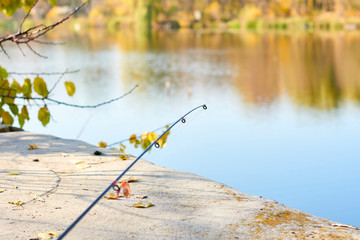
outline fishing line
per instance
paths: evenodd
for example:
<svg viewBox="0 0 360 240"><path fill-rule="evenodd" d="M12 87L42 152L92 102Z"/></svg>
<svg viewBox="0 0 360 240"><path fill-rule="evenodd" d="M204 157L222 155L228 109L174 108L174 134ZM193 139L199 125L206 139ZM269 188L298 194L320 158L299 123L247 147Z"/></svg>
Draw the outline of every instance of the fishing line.
<svg viewBox="0 0 360 240"><path fill-rule="evenodd" d="M110 189L116 186L118 181L144 154L152 148L153 145L158 146L158 141L179 122L185 123L186 121L186 116L200 108L207 109L207 106L204 104L194 108L181 117L176 121L154 141L129 165L108 187L94 200L91 204L74 222L59 236L58 240L60 240L64 238L76 225L96 204Z"/></svg>

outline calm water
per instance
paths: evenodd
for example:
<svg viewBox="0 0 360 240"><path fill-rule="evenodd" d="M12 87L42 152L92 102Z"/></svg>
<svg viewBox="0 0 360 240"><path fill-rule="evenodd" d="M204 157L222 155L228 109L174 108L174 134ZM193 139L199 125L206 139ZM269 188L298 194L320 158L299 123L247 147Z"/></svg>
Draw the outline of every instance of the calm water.
<svg viewBox="0 0 360 240"><path fill-rule="evenodd" d="M49 72L80 69L79 73L68 75L63 79L75 81L77 92L73 98L66 97L63 86L59 86L53 98L79 104L95 104L121 95L137 84L141 85L134 93L120 101L97 109L76 109L59 106L49 106L53 119L45 129L37 120L36 111L32 113L35 120L25 125L26 130L51 134L66 138L76 138L95 144L101 140L110 143L127 138L132 134L155 129L173 121L192 108L204 103L208 105L208 111L201 110L191 116L185 125L178 126L170 135L167 147L161 150L154 149L144 158L163 166L196 173L226 184L246 193L263 196L319 216L360 227L360 150L359 146L360 126L360 33L312 34L225 33L180 31L148 34L136 34L132 32L122 32L115 35L109 35L103 32L91 32L87 35L49 36L53 39L65 39L67 45L51 46L33 46L41 53L49 57L46 61L28 52L24 58L17 48L8 46L11 61L1 55L1 65L13 71ZM50 85L57 80L58 76L46 77ZM129 147L127 152L137 155L139 151Z"/></svg>

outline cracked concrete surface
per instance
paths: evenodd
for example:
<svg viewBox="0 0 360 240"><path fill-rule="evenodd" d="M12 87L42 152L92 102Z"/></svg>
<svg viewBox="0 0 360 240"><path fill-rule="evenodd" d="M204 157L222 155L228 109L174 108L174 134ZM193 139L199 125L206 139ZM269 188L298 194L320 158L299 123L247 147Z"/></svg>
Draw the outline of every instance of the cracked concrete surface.
<svg viewBox="0 0 360 240"><path fill-rule="evenodd" d="M130 183L132 195L129 199L122 198L115 200L102 199L68 235L65 239L300 239L360 239L360 230L355 227L338 223L311 215L276 202L240 192L225 185L190 173L160 167L141 159L126 175L142 178L139 182ZM99 148L81 141L61 139L53 136L26 132L0 133L0 189L6 190L0 193L0 239L37 239L36 233L51 232L62 233L116 177L129 165L134 158L124 161L115 156L116 151ZM133 203L148 202L155 204L154 207L143 209L133 208ZM9 203L17 201L25 202L20 207ZM102 151L105 155L93 156L95 150ZM29 150L29 145L38 145L38 149ZM138 196L148 196L148 198L139 200ZM8 173L20 173L12 176Z"/></svg>

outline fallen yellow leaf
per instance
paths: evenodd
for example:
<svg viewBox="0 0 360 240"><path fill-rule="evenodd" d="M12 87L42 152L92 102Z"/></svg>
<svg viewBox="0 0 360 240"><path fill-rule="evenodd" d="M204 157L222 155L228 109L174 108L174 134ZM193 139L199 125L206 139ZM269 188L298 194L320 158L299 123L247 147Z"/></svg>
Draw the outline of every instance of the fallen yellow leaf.
<svg viewBox="0 0 360 240"><path fill-rule="evenodd" d="M20 173L16 172L10 172L7 174L12 175L20 175Z"/></svg>
<svg viewBox="0 0 360 240"><path fill-rule="evenodd" d="M52 239L52 236L47 233L36 233L37 236L42 239Z"/></svg>
<svg viewBox="0 0 360 240"><path fill-rule="evenodd" d="M120 180L119 184L120 183L127 182L135 182L140 180L143 178L135 178L132 176L126 179Z"/></svg>
<svg viewBox="0 0 360 240"><path fill-rule="evenodd" d="M59 233L53 232L46 232L42 233L36 233L37 236L41 239L53 239L53 237L57 238L59 235Z"/></svg>
<svg viewBox="0 0 360 240"><path fill-rule="evenodd" d="M87 149L87 146L79 146L76 148L81 149Z"/></svg>
<svg viewBox="0 0 360 240"><path fill-rule="evenodd" d="M144 199L149 197L147 196L136 196L135 198L140 199Z"/></svg>
<svg viewBox="0 0 360 240"><path fill-rule="evenodd" d="M133 204L133 207L138 208L146 208L154 206L154 204L150 203L144 203L140 202L136 204Z"/></svg>
<svg viewBox="0 0 360 240"><path fill-rule="evenodd" d="M2 193L6 191L6 189L0 189L0 193Z"/></svg>
<svg viewBox="0 0 360 240"><path fill-rule="evenodd" d="M16 202L12 201L7 203L15 205L20 206L25 203L22 201L18 201Z"/></svg>
<svg viewBox="0 0 360 240"><path fill-rule="evenodd" d="M76 167L80 169L84 169L92 167L86 163L78 163L80 164L76 164Z"/></svg>
<svg viewBox="0 0 360 240"><path fill-rule="evenodd" d="M34 144L36 145L29 145L29 149L27 150L32 150L40 148L37 146L39 145Z"/></svg>
<svg viewBox="0 0 360 240"><path fill-rule="evenodd" d="M68 161L72 162L70 163L77 164L84 163L86 162L82 160L72 159Z"/></svg>
<svg viewBox="0 0 360 240"><path fill-rule="evenodd" d="M104 198L112 200L115 200L119 198L119 197L123 197L123 194L121 194L118 196L117 197L114 193L110 193L109 196L104 196Z"/></svg>
<svg viewBox="0 0 360 240"><path fill-rule="evenodd" d="M57 236L58 238L60 234L55 232L49 232L48 234L57 238Z"/></svg>

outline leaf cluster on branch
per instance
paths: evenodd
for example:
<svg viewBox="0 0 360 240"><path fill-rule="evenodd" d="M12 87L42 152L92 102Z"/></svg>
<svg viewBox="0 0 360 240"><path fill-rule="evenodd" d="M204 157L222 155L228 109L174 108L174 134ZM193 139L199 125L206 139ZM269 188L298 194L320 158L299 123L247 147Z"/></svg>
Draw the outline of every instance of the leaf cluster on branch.
<svg viewBox="0 0 360 240"><path fill-rule="evenodd" d="M52 92L65 74L74 73L78 71L66 71L62 73L10 73L13 75L35 75L34 79L24 78L22 85L14 79L10 82L9 77L9 72L4 68L0 66L0 119L3 124L13 125L16 117L21 128L26 122L30 120L28 106L35 105L39 107L38 118L45 127L50 122L51 116L48 107L49 103L64 105L69 107L84 108L96 108L113 102L121 99L129 94L139 86L137 85L122 96L94 105L81 105L68 103L50 98ZM3 46L3 43L10 42L16 44L24 55L20 45L26 45L32 52L41 57L44 57L29 45L31 42L44 43L49 43L38 40L48 32L64 22L74 15L86 3L82 3L62 19L53 24L49 25L40 24L23 30L23 24L30 14L35 5L38 3L38 0L0 0L0 10L7 15L11 15L19 8L24 7L27 11L18 28L17 32L6 36L0 37L0 47L5 55L10 58ZM59 74L60 77L50 90L41 75L56 75ZM69 96L73 96L76 89L74 83L66 81L64 84ZM56 5L56 0L48 0L52 5ZM22 104L19 104L16 99L24 100Z"/></svg>

